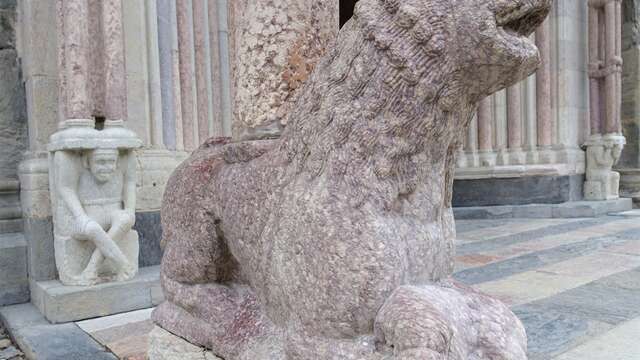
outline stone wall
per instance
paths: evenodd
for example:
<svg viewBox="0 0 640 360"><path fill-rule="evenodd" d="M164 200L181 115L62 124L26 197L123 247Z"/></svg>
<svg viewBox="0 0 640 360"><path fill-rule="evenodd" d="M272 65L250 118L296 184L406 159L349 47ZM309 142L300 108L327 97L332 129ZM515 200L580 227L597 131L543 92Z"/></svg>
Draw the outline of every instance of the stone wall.
<svg viewBox="0 0 640 360"><path fill-rule="evenodd" d="M15 25L16 21L16 0L0 0L0 134L0 175L0 181L7 180L17 180L17 166L26 148L27 137L25 96L21 78L21 73L17 59Z"/></svg>

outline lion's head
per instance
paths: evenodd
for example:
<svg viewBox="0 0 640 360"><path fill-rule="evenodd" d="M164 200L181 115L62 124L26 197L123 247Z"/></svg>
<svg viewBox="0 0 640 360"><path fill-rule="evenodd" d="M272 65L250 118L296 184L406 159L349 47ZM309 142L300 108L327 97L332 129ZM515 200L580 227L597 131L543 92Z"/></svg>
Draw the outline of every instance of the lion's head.
<svg viewBox="0 0 640 360"><path fill-rule="evenodd" d="M535 71L540 61L537 47L529 37L544 20L549 12L552 0L451 0L454 20L455 40L452 44L453 56L458 56L458 65L472 96L482 98L521 80Z"/></svg>
<svg viewBox="0 0 640 360"><path fill-rule="evenodd" d="M420 93L453 106L465 101L475 103L488 95L513 84L534 72L539 63L539 54L533 41L528 38L547 16L552 0L361 0L356 8L354 16L366 39L372 41L378 49L387 55L388 63L402 79L411 86L415 84Z"/></svg>

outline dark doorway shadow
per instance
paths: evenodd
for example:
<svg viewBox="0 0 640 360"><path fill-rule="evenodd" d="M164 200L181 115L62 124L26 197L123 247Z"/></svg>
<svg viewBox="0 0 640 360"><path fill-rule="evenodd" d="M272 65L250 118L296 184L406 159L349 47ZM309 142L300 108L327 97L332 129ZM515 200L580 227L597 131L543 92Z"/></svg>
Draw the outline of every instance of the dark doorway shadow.
<svg viewBox="0 0 640 360"><path fill-rule="evenodd" d="M355 5L358 0L340 0L339 5L340 25L340 29L353 15L353 13Z"/></svg>

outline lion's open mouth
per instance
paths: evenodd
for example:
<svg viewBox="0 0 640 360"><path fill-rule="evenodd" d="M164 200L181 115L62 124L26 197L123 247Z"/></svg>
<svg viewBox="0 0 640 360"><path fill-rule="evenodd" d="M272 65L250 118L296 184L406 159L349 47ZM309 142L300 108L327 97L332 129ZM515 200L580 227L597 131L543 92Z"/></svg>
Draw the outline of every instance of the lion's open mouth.
<svg viewBox="0 0 640 360"><path fill-rule="evenodd" d="M546 0L537 0L524 3L516 3L517 5L499 12L496 16L497 25L502 28L508 33L522 37L527 37L543 22L547 15L549 6L549 2Z"/></svg>

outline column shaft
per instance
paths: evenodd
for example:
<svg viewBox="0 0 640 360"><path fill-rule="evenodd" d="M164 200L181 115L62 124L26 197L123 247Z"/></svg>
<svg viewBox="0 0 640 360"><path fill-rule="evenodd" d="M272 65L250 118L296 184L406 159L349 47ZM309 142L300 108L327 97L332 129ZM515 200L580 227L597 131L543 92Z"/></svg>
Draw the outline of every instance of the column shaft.
<svg viewBox="0 0 640 360"><path fill-rule="evenodd" d="M535 36L537 45L540 52L541 64L536 74L536 101L537 123L537 142L539 147L547 147L551 146L553 141L552 132L553 127L552 124L551 99L551 59L550 44L549 21L547 18L536 31Z"/></svg>
<svg viewBox="0 0 640 360"><path fill-rule="evenodd" d="M206 46L207 46L205 32L209 30L205 23L205 7L204 0L193 0L193 15L195 64L196 98L198 138L201 143L209 137L209 99L207 86L208 80Z"/></svg>
<svg viewBox="0 0 640 360"><path fill-rule="evenodd" d="M65 75L64 90L66 103L65 107L67 119L88 119L92 117L92 103L89 92L88 45L88 5L87 0L64 0L64 62L65 66L64 71Z"/></svg>
<svg viewBox="0 0 640 360"><path fill-rule="evenodd" d="M508 138L508 149L521 149L522 145L522 119L521 84L519 83L507 88L507 116Z"/></svg>
<svg viewBox="0 0 640 360"><path fill-rule="evenodd" d="M189 1L177 1L176 5L178 36L179 62L180 86L183 140L185 150L191 150L195 149L194 118L193 67L192 68L191 53L193 46L191 38L190 29L192 25L189 21Z"/></svg>
<svg viewBox="0 0 640 360"><path fill-rule="evenodd" d="M126 94L126 77L124 51L124 38L122 18L122 0L102 0L103 12L105 71L105 117L109 120L126 120L127 109Z"/></svg>
<svg viewBox="0 0 640 360"><path fill-rule="evenodd" d="M616 87L618 83L617 78L617 73L611 70L615 67L617 56L616 52L617 44L616 35L618 34L616 17L616 11L617 7L615 1L610 1L605 4L605 54L605 66L607 73L605 80L605 104L606 114L604 127L605 133L615 133L619 132L619 121L617 121L618 108L617 97L618 91Z"/></svg>
<svg viewBox="0 0 640 360"><path fill-rule="evenodd" d="M478 108L477 114L478 138L478 144L479 150L484 151L493 151L493 139L492 123L491 98L487 97L480 102Z"/></svg>
<svg viewBox="0 0 640 360"><path fill-rule="evenodd" d="M599 9L593 7L589 7L589 63L590 77L589 81L590 91L590 120L591 134L600 134L602 131L602 117L600 101L600 79L598 73L601 67L599 39L599 33L600 29L599 20Z"/></svg>

